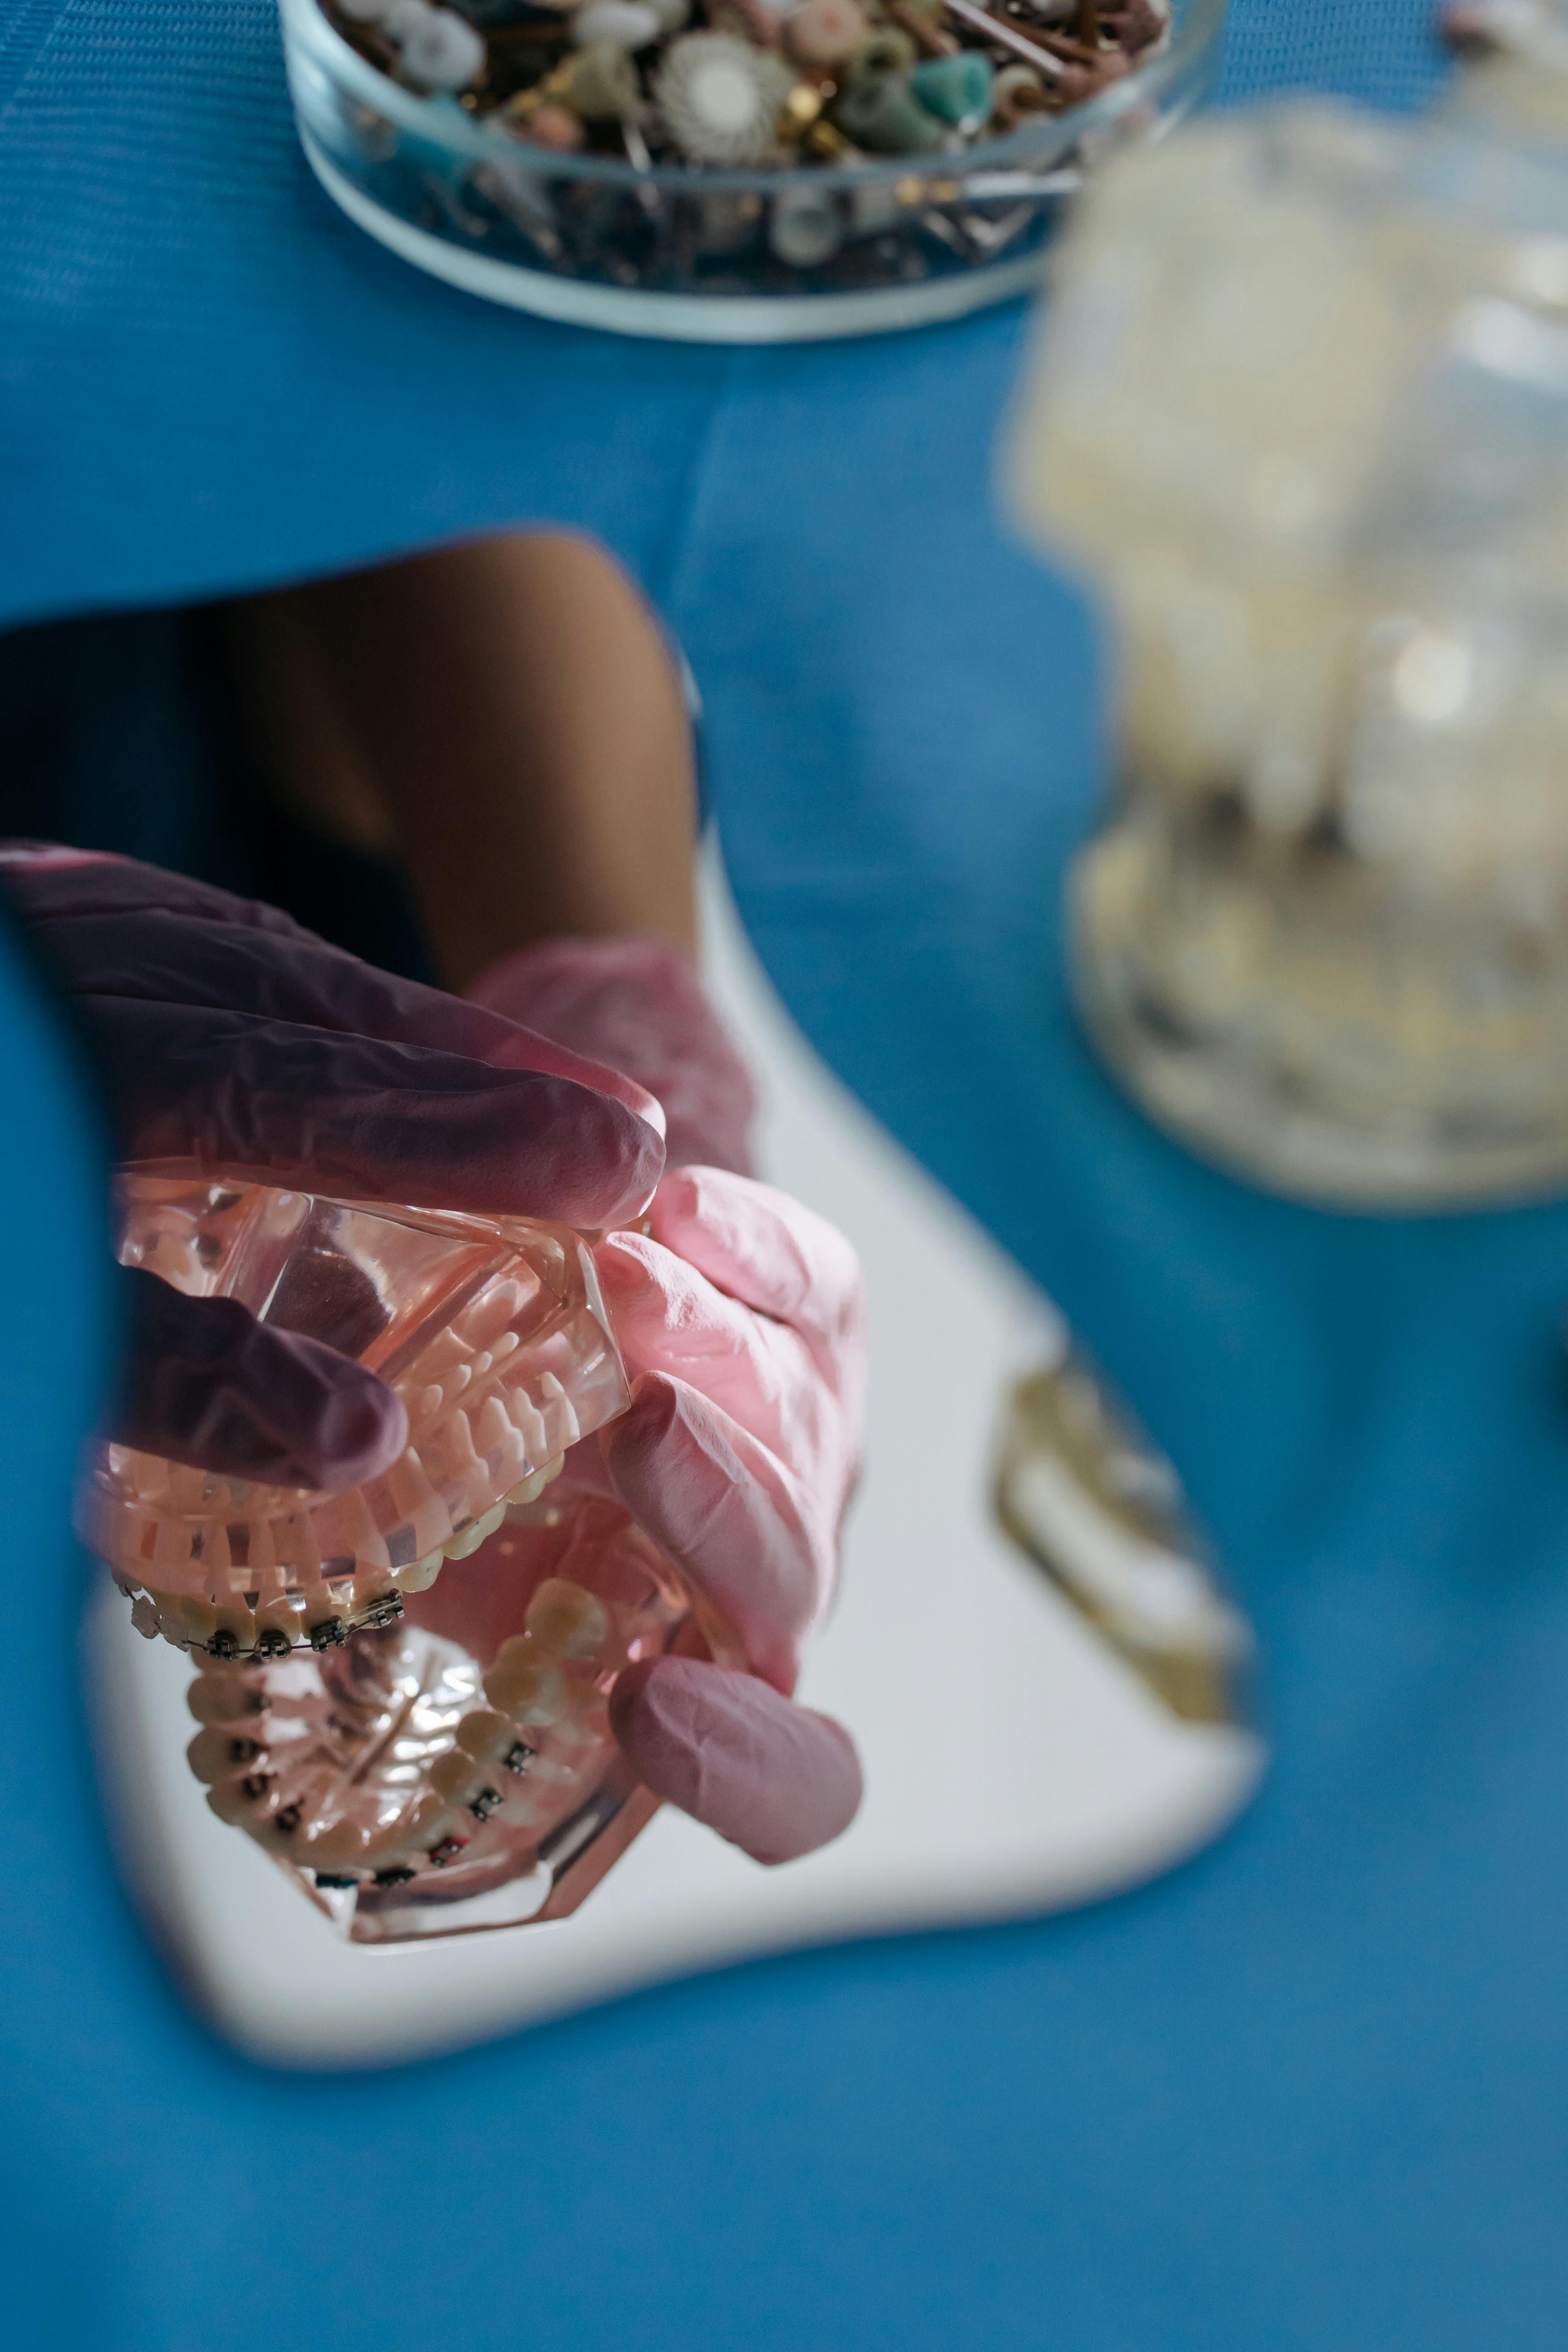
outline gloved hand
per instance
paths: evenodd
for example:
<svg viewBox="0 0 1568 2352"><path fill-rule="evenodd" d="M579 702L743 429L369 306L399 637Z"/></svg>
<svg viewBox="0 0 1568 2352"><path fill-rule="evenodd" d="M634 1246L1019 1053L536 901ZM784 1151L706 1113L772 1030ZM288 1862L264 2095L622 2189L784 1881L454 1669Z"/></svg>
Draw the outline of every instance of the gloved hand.
<svg viewBox="0 0 1568 2352"><path fill-rule="evenodd" d="M653 940L560 939L537 943L500 960L470 986L467 998L638 1081L662 1105L666 1123L666 1166L697 1163L753 1173L749 1132L757 1104L750 1072L715 1016L695 966L685 955Z"/></svg>
<svg viewBox="0 0 1568 2352"><path fill-rule="evenodd" d="M679 1657L645 1662L622 1675L611 1703L615 1735L651 1788L764 1862L790 1860L824 1843L846 1828L861 1800L860 1765L847 1731L791 1700L803 1648L827 1612L835 1581L841 1525L859 1467L864 1357L863 1298L857 1261L842 1236L806 1208L734 1171L749 1166L750 1080L685 959L652 942L562 941L524 950L491 969L473 992L481 1003L618 1066L659 1093L668 1115L671 1166L651 1205L648 1234L618 1232L599 1244L595 1258L634 1390L630 1411L569 1456L568 1477L613 1494L737 1629L753 1665L750 1675Z"/></svg>
<svg viewBox="0 0 1568 2352"><path fill-rule="evenodd" d="M476 1006L380 973L305 931L279 912L140 864L40 845L0 843L0 882L78 1014L101 1067L117 1159L152 1168L208 1170L376 1200L558 1219L593 1228L640 1214L662 1166L662 1114L639 1087ZM404 1407L379 1377L323 1344L257 1324L236 1301L188 1298L144 1271L121 1269L127 1301L120 1395L105 1420L111 1438L218 1472L301 1486L349 1486L387 1466L408 1441Z"/></svg>

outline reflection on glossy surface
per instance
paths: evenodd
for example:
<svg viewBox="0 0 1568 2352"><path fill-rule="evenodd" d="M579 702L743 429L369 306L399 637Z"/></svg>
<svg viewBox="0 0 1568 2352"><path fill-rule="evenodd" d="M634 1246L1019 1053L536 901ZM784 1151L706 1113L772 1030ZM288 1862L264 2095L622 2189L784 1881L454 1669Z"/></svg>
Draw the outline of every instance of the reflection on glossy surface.
<svg viewBox="0 0 1568 2352"><path fill-rule="evenodd" d="M385 1474L341 1492L303 1492L225 1477L112 1444L96 1447L88 1466L80 1524L132 1601L132 1622L203 1660L188 1702L201 1727L187 1754L216 1814L255 1839L355 1941L399 1941L559 1916L574 1908L657 1809L610 1733L608 1698L623 1666L672 1650L744 1663L722 1627L698 1614L682 1580L622 1507L563 1472L569 1449L622 1411L630 1393L587 1245L569 1228L329 1200L256 1184L129 1174L120 1177L121 1256L195 1296L235 1297L266 1324L323 1340L375 1370L405 1402L411 1442Z"/></svg>
<svg viewBox="0 0 1568 2352"><path fill-rule="evenodd" d="M1249 1627L1221 1592L1172 1465L1154 1449L1125 1408L1072 1346L1064 1328L1048 1342L1040 1367L1015 1384L1007 1401L995 1485L997 1515L1008 1533L1175 1714L1192 1723L1239 1725L1245 1721L1243 1682L1252 1645Z"/></svg>
<svg viewBox="0 0 1568 2352"><path fill-rule="evenodd" d="M723 1637L705 1638L681 1580L616 1504L569 1492L553 1505L522 1508L438 1589L409 1603L409 1622L384 1631L354 1631L340 1648L266 1661L209 1663L190 1690L190 1709L202 1725L187 1753L213 1810L283 1863L343 1932L362 1942L401 1941L561 1916L575 1907L656 1809L617 1748L608 1721L608 1697L623 1666L670 1650L726 1654Z"/></svg>

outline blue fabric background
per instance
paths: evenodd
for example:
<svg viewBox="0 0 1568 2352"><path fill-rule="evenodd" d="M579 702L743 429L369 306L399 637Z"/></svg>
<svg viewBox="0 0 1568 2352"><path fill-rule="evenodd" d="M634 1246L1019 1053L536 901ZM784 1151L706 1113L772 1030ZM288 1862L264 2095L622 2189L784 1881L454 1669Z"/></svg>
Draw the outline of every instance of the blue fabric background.
<svg viewBox="0 0 1568 2352"><path fill-rule="evenodd" d="M1275 1769L1259 1804L1222 1844L1155 1888L1065 1920L752 1967L444 2064L367 2078L268 2078L218 2050L180 2012L107 1867L70 1671L78 1580L60 1536L70 1448L101 1357L93 1148L70 1062L19 971L1 969L0 1100L27 1108L0 1147L0 1518L15 1544L0 1604L16 1685L0 1719L12 1837L0 2057L8 2339L31 2347L526 2346L1035 2352L1544 2352L1562 2344L1568 2176L1568 1395L1557 1323L1568 1288L1568 1210L1402 1223L1321 1217L1257 1197L1190 1162L1136 1119L1078 1046L1059 977L1058 887L1100 778L1093 632L1077 599L1009 546L989 516L988 453L1019 348L1016 313L887 343L719 355L536 327L422 281L335 219L294 155L267 0L13 0L0 49L0 604L13 616L197 595L530 517L593 528L645 579L685 643L706 695L714 792L742 908L791 1006L848 1081L1059 1297L1181 1464L1261 1632ZM1236 0L1229 92L1303 80L1407 106L1434 81L1424 0Z"/></svg>

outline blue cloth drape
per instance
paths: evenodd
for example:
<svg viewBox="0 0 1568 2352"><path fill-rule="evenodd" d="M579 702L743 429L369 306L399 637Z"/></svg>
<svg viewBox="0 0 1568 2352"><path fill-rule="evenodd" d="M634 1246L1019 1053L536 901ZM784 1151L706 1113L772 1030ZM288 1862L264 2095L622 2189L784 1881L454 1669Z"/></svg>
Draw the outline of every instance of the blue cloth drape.
<svg viewBox="0 0 1568 2352"><path fill-rule="evenodd" d="M182 2013L117 1892L98 1825L71 1665L78 1582L61 1530L69 1459L103 1360L95 1148L75 1066L20 966L0 963L0 1522L15 1539L0 1597L12 1686L0 1720L12 1829L0 2034L7 2337L31 2347L627 2345L1108 2352L1546 2352L1563 2338L1568 2042L1568 1403L1557 1322L1568 1288L1568 1213L1560 1207L1427 1223L1326 1218L1262 1199L1195 1165L1142 1125L1082 1053L1063 1005L1056 900L1100 775L1094 633L1074 593L1009 547L989 511L988 456L1022 332L1013 313L887 343L727 356L581 335L494 313L410 274L332 216L294 156L267 0L14 0L0 41L0 596L8 616L183 600L531 517L593 529L649 583L703 683L715 797L743 911L792 1008L861 1096L1058 1296L1181 1465L1260 1630L1273 1775L1234 1833L1159 1886L1068 1919L749 1968L459 2060L364 2079L267 2077L223 2053ZM1422 0L1236 0L1228 93L1301 80L1409 106L1437 73Z"/></svg>

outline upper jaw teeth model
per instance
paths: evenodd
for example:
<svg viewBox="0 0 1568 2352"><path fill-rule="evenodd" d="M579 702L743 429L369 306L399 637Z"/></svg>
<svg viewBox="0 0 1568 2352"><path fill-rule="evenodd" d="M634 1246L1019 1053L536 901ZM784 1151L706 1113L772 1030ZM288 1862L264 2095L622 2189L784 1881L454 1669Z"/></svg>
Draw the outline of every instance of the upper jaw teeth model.
<svg viewBox="0 0 1568 2352"><path fill-rule="evenodd" d="M407 1449L382 1475L340 1492L300 1492L219 1475L110 1444L95 1449L81 1491L79 1529L131 1599L132 1622L202 1661L188 1701L201 1728L188 1753L214 1811L270 1851L358 1941L384 1941L554 1916L573 1908L655 1810L610 1734L607 1698L622 1666L672 1648L741 1662L721 1629L698 1614L679 1576L620 1507L560 1478L569 1448L622 1411L630 1396L587 1246L568 1228L348 1203L255 1184L129 1174L120 1178L121 1256L193 1294L233 1296L273 1325L326 1340L374 1368L402 1397L411 1424Z"/></svg>

